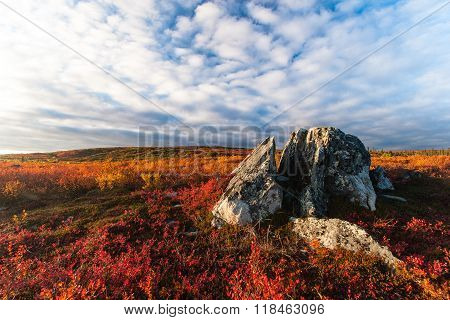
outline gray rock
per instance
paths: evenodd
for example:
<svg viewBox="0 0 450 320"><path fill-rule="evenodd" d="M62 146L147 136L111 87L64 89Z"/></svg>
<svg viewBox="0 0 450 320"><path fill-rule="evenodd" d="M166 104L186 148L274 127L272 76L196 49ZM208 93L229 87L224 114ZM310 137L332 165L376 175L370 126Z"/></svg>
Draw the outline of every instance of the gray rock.
<svg viewBox="0 0 450 320"><path fill-rule="evenodd" d="M362 251L370 255L374 255L382 259L388 266L393 266L401 260L394 257L390 250L386 247L381 245L370 236L367 232L356 225L349 222L338 219L328 219L311 217L295 219L293 231L306 241L310 241L317 240L323 246L330 249L340 248L356 252Z"/></svg>
<svg viewBox="0 0 450 320"><path fill-rule="evenodd" d="M170 219L168 219L164 222L166 222L167 226L171 226L177 224L178 222L174 220Z"/></svg>
<svg viewBox="0 0 450 320"><path fill-rule="evenodd" d="M387 175L385 171L381 166L377 166L374 170L370 170L370 177L372 181L374 188L380 190L394 190L394 187L392 183L387 176Z"/></svg>
<svg viewBox="0 0 450 320"><path fill-rule="evenodd" d="M184 235L188 237L195 237L200 233L197 231L192 231L188 232L185 232L181 234Z"/></svg>
<svg viewBox="0 0 450 320"><path fill-rule="evenodd" d="M288 191L288 198L285 202L299 206L301 214L311 216L324 216L327 210L328 196L333 195L346 196L351 202L356 202L367 209L375 210L376 195L369 176L370 160L370 155L362 143L357 137L344 133L338 129L330 127L323 128L313 128L309 130L302 129L292 134L282 153L278 173L289 177L289 182L281 185ZM293 200L291 194L297 194Z"/></svg>
<svg viewBox="0 0 450 320"><path fill-rule="evenodd" d="M177 197L178 193L176 192L169 192L164 195L167 195L165 196L169 198L173 198Z"/></svg>
<svg viewBox="0 0 450 320"><path fill-rule="evenodd" d="M422 173L417 171L412 170L410 171L409 171L404 174L403 173L402 180L403 182L407 182L411 180L419 179L423 177L423 175Z"/></svg>
<svg viewBox="0 0 450 320"><path fill-rule="evenodd" d="M407 201L406 199L402 197L389 195L384 195L383 193L382 197L393 200L402 202L406 203Z"/></svg>
<svg viewBox="0 0 450 320"><path fill-rule="evenodd" d="M224 193L212 211L214 217L212 222L213 226L219 227L226 223L237 225L245 225L259 221L271 215L281 208L282 200L282 189L275 180L277 171L275 160L275 142L273 136L263 142L249 155L248 155L234 171L235 175L231 180Z"/></svg>
<svg viewBox="0 0 450 320"><path fill-rule="evenodd" d="M280 183L287 182L289 181L289 178L285 176L277 175L273 177L275 178L275 180Z"/></svg>

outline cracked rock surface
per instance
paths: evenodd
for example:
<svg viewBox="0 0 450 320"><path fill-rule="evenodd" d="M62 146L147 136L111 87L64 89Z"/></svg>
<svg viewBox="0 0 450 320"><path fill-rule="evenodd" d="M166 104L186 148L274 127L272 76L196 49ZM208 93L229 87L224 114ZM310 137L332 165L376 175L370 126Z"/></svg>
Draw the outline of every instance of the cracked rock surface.
<svg viewBox="0 0 450 320"><path fill-rule="evenodd" d="M370 160L370 155L361 141L356 137L345 133L338 129L331 127L302 129L292 134L283 151L278 172L289 179L282 186L288 190L286 203L299 207L300 214L310 216L325 216L327 209L329 195L346 196L350 201L355 202L368 209L375 210L376 195L369 176Z"/></svg>
<svg viewBox="0 0 450 320"><path fill-rule="evenodd" d="M235 174L218 202L213 209L213 226L219 227L226 223L238 225L244 225L254 223L263 219L271 215L281 208L283 195L282 188L275 180L277 173L275 158L276 147L274 138L270 137L263 142L246 158L241 163L233 172Z"/></svg>
<svg viewBox="0 0 450 320"><path fill-rule="evenodd" d="M393 256L390 250L386 247L381 245L376 241L365 231L356 225L349 222L338 219L330 219L310 217L299 218L294 221L294 226L293 231L306 241L311 241L316 240L323 246L330 249L342 248L351 251L357 252L361 251L367 254L376 256L382 259L388 266L394 266L399 260Z"/></svg>

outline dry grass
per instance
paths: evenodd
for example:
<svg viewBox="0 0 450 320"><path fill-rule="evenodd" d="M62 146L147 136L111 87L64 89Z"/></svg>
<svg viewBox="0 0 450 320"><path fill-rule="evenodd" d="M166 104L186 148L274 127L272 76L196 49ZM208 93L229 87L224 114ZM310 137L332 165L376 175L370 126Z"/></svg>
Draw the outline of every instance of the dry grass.
<svg viewBox="0 0 450 320"><path fill-rule="evenodd" d="M448 275L450 246L449 233L450 155L400 154L375 153L371 165L382 165L395 183L395 193L408 199L408 203L397 203L379 198L376 212L369 212L336 199L331 202L329 215L344 218L364 228L406 263L394 274L388 272L376 258L339 250L331 251L300 241L290 231L287 216L281 212L269 221L253 229L230 227L217 231L210 227L211 209L226 185L230 173L249 151L240 149L179 149L147 150L151 157L138 161L133 159L135 149L75 151L49 155L34 155L28 159L12 158L0 163L0 297L14 299L206 299L252 298L257 299L320 299L324 298L347 299L449 299ZM421 172L423 176L404 182L401 176L409 170ZM112 155L118 157L120 161L112 161Z"/></svg>

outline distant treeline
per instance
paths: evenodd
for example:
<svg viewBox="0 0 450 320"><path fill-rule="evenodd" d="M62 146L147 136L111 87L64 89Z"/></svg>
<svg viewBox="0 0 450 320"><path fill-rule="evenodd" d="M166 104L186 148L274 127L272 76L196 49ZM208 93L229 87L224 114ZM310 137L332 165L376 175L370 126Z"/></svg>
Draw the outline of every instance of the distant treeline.
<svg viewBox="0 0 450 320"><path fill-rule="evenodd" d="M372 156L383 156L387 157L394 156L410 156L414 155L431 156L441 155L450 156L450 148L446 148L448 149L435 149L413 150L394 150L396 151L388 150L383 150L368 149Z"/></svg>
<svg viewBox="0 0 450 320"><path fill-rule="evenodd" d="M219 147L148 147L144 148L130 147L118 147L116 148L102 148L75 150L46 153L18 154L0 155L0 161L29 162L81 162L104 161L146 160L163 157L164 158L176 157L187 158L194 156L216 157L219 156L246 156L252 149ZM450 156L450 149L410 150L399 150L395 151L389 150L379 150L367 148L372 156L382 156L386 157L399 156L408 156L415 155L430 156L443 155ZM279 149L277 154L281 154L281 149Z"/></svg>

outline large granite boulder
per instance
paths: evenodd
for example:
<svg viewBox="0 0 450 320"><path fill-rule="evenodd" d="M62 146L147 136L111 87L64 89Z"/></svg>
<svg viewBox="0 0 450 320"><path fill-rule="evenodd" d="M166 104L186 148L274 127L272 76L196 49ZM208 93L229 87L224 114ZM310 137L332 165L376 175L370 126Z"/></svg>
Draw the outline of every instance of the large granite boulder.
<svg viewBox="0 0 450 320"><path fill-rule="evenodd" d="M330 249L335 249L340 248L356 252L362 251L367 254L376 256L382 259L388 265L393 267L399 260L393 256L390 250L386 247L381 245L370 236L367 232L356 225L349 222L338 219L330 219L310 217L299 218L294 221L293 231L305 240L309 242L313 241L317 241L323 246Z"/></svg>
<svg viewBox="0 0 450 320"><path fill-rule="evenodd" d="M381 166L377 166L374 170L370 170L370 177L372 181L374 188L381 191L386 190L394 190L394 187L392 183L387 176L387 175L385 171Z"/></svg>
<svg viewBox="0 0 450 320"><path fill-rule="evenodd" d="M218 202L213 209L213 226L219 227L226 223L238 225L244 225L253 223L261 220L271 215L281 208L283 195L281 186L275 180L277 174L277 170L275 160L275 154L276 150L274 138L270 137L263 142L232 172L235 174Z"/></svg>
<svg viewBox="0 0 450 320"><path fill-rule="evenodd" d="M308 130L302 129L292 134L283 151L278 172L281 175L286 177L288 181L282 185L287 190L285 202L298 205L300 214L311 216L322 216L326 214L329 195L346 196L350 201L355 202L368 209L375 210L376 195L369 176L370 160L370 155L361 141L356 137L345 133L338 129L330 127L314 128Z"/></svg>

